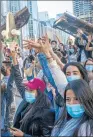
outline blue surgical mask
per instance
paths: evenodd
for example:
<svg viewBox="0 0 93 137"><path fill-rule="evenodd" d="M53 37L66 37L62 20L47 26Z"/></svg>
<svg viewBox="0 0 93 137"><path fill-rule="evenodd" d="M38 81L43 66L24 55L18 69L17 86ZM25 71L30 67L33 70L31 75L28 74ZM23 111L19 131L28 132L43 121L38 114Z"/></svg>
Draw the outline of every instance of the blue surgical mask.
<svg viewBox="0 0 93 137"><path fill-rule="evenodd" d="M93 65L86 65L86 70L92 72L93 70Z"/></svg>
<svg viewBox="0 0 93 137"><path fill-rule="evenodd" d="M25 97L27 102L31 103L31 104L35 102L36 98L35 93L30 93L32 92L25 91Z"/></svg>
<svg viewBox="0 0 93 137"><path fill-rule="evenodd" d="M74 80L77 80L82 78L78 75L70 75L72 76L67 76L67 81L70 82Z"/></svg>
<svg viewBox="0 0 93 137"><path fill-rule="evenodd" d="M79 104L70 105L68 104L67 103L66 107L68 114L73 118L79 118L83 115L85 111L83 106Z"/></svg>
<svg viewBox="0 0 93 137"><path fill-rule="evenodd" d="M71 51L69 52L74 53L74 49L73 48L68 50Z"/></svg>

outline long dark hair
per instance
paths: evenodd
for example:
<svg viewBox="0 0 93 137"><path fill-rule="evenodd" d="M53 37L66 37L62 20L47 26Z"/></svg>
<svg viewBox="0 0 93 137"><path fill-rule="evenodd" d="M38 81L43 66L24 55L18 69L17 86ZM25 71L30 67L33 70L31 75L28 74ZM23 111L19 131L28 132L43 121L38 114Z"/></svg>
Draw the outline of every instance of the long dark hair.
<svg viewBox="0 0 93 137"><path fill-rule="evenodd" d="M43 113L44 109L49 109L51 105L50 101L49 100L45 94L38 90L38 92L37 90L38 94L36 100L33 104L31 104L28 111L22 121L21 128L22 130L26 132L27 127L29 122L31 122L32 117L34 119L35 117L35 119L40 117L41 119L43 117Z"/></svg>
<svg viewBox="0 0 93 137"><path fill-rule="evenodd" d="M93 62L93 58L88 58L84 64L84 66L85 68L88 61L89 61Z"/></svg>
<svg viewBox="0 0 93 137"><path fill-rule="evenodd" d="M84 80L88 83L89 83L88 75L86 69L83 67L84 66L77 62L71 62L69 63L68 63L64 66L63 71L66 75L66 71L69 65L70 66L76 66L79 70Z"/></svg>
<svg viewBox="0 0 93 137"><path fill-rule="evenodd" d="M31 62L35 60L35 57L33 55L29 55L28 58L27 56L23 63L23 68L25 68L26 63L33 63Z"/></svg>
<svg viewBox="0 0 93 137"><path fill-rule="evenodd" d="M89 121L88 123L89 125L90 123L90 129L92 135L93 133L93 123L91 122L90 121L93 120L93 93L90 88L87 82L84 80L78 79L80 80L77 80L69 82L69 83L66 88L65 91L64 95L64 99L65 103L63 104L65 104L63 109L62 114L58 121L56 122L56 126L57 124L59 128L61 125L61 128L63 124L63 127L65 123L64 123L67 118L68 120L68 115L66 109L66 94L69 89L73 89L72 90L75 94L77 98L80 103L81 104L82 104L85 110L85 114L82 119L80 125L77 129L74 134L77 136L78 132L78 131L80 127L84 122Z"/></svg>

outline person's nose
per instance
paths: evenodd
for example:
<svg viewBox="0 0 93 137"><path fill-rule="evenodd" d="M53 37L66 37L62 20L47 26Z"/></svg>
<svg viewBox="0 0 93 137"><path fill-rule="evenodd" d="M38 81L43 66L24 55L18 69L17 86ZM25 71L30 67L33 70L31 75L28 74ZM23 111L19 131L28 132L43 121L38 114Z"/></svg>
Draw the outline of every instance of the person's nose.
<svg viewBox="0 0 93 137"><path fill-rule="evenodd" d="M72 98L70 102L70 106L71 105L75 104L75 102L73 98Z"/></svg>

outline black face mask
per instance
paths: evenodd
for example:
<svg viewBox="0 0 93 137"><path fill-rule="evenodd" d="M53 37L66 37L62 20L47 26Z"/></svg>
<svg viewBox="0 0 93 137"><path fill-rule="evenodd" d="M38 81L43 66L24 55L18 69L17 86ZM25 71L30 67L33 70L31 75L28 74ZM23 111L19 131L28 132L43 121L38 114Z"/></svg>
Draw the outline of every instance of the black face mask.
<svg viewBox="0 0 93 137"><path fill-rule="evenodd" d="M6 71L3 65L1 68L1 71L2 75L6 76Z"/></svg>

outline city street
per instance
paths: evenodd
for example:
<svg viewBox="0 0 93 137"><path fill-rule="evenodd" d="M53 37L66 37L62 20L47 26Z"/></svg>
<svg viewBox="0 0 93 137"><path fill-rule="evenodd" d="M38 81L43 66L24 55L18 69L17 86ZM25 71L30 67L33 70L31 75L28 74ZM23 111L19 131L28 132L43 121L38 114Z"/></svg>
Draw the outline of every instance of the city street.
<svg viewBox="0 0 93 137"><path fill-rule="evenodd" d="M0 70L1 80L0 84L1 100L1 118L0 123L1 133L1 137L35 137L33 136L42 137L59 137L64 136L75 137L73 136L89 137L89 136L93 137L93 4L92 0L84 0L43 1L32 1L26 0L22 1L18 0L0 0L1 18L1 23L0 30L1 28L0 59Z"/></svg>

